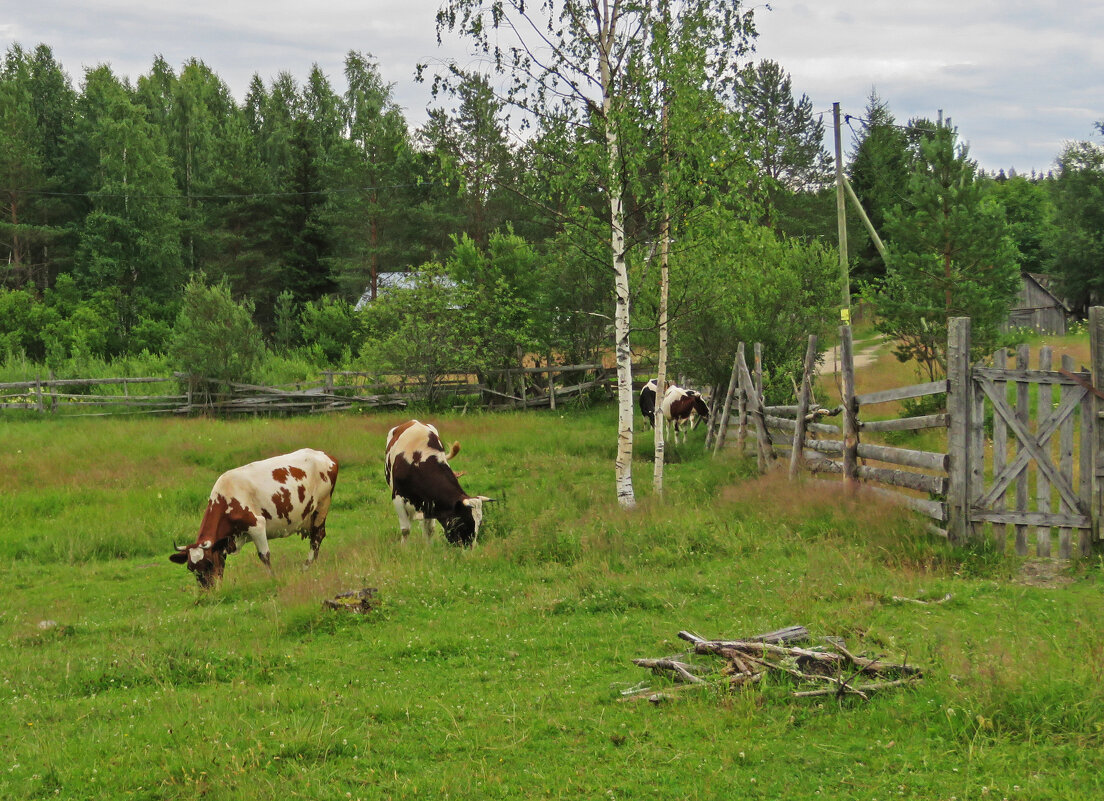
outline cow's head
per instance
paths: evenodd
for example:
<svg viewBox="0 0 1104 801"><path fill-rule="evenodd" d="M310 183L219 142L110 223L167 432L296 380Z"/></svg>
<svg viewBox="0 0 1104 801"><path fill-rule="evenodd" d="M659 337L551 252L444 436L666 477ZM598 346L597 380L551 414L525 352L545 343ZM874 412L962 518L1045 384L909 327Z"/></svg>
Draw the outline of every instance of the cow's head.
<svg viewBox="0 0 1104 801"><path fill-rule="evenodd" d="M693 404L690 415L691 429L695 429L700 421L708 418L710 413L709 408L703 395L693 391Z"/></svg>
<svg viewBox="0 0 1104 801"><path fill-rule="evenodd" d="M493 502L493 499L483 496L465 497L458 500L452 510L437 516L445 530L445 536L449 543L469 547L475 543L483 514L483 502Z"/></svg>
<svg viewBox="0 0 1104 801"><path fill-rule="evenodd" d="M226 549L219 544L206 540L190 546L175 546L177 551L169 556L170 561L180 564L186 564L203 589L209 589L218 583L222 578L226 555Z"/></svg>

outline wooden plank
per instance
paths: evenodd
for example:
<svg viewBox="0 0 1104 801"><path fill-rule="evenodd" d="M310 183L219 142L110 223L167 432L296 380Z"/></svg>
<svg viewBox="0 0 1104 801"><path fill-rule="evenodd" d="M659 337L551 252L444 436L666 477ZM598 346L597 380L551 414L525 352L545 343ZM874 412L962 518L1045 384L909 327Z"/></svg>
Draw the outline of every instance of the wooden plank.
<svg viewBox="0 0 1104 801"><path fill-rule="evenodd" d="M860 443L857 452L860 457L914 468L947 471L949 460L949 455L942 453L906 449L888 446Z"/></svg>
<svg viewBox="0 0 1104 801"><path fill-rule="evenodd" d="M1073 469L1074 437L1074 429L1075 415L1071 413L1062 422L1059 429L1059 472L1063 481L1073 487L1074 481ZM1062 559L1070 559L1072 555L1072 538L1073 530L1068 527L1061 527L1058 531L1058 556ZM1063 370L1071 373L1074 368L1074 359L1068 354L1063 354L1061 361ZM1070 387L1062 385L1059 390L1062 401L1066 399L1071 391ZM1062 504L1061 508L1063 512L1075 511ZM1086 403L1090 398L1085 398Z"/></svg>
<svg viewBox="0 0 1104 801"><path fill-rule="evenodd" d="M1007 426L1003 418L999 415L993 415L993 476L999 475L1004 469L1008 459L1008 437ZM1007 546L1008 528L1002 524L993 524L994 537L999 546L999 550L1003 552ZM994 362L997 368L1003 369L1007 367L1008 354L1006 349L1002 348L994 356ZM1007 492L1001 492L994 502L994 508L998 511L1003 511L1006 507ZM1003 397L1007 397L1007 382L1000 380L993 380L999 394Z"/></svg>
<svg viewBox="0 0 1104 801"><path fill-rule="evenodd" d="M949 383L945 380L874 392L855 396L855 402L861 406L896 401L943 393L947 392Z"/></svg>
<svg viewBox="0 0 1104 801"><path fill-rule="evenodd" d="M1047 513L1051 512L1051 492L1047 474L1043 469L1039 469L1036 478L1036 511ZM1043 558L1049 558L1051 554L1051 528L1044 525L1036 527L1036 556ZM1037 389L1037 419L1042 420L1044 411L1053 407L1053 385L1039 383ZM1052 365L1052 348L1044 344L1039 351L1039 367L1041 371L1050 372ZM1039 447L1050 456L1049 437L1038 440ZM1063 419L1073 419L1071 414Z"/></svg>
<svg viewBox="0 0 1104 801"><path fill-rule="evenodd" d="M797 427L797 421L793 419L778 417L771 415L764 415L764 419L769 428L790 432L795 431ZM841 434L840 428L831 424L811 423L806 423L805 427L807 431L820 434Z"/></svg>
<svg viewBox="0 0 1104 801"><path fill-rule="evenodd" d="M1026 380L1012 379L1016 400L1016 414L1024 428L1029 424L1029 385ZM1022 512L1028 511L1028 464L1025 459L1019 469L1007 471L1016 474L1015 509ZM1017 555L1027 556L1027 527L1018 523L1015 528L1015 548ZM1018 368L1026 373L1029 365L1030 349L1027 344L1020 344L1017 349L1016 359ZM1016 451L1018 456L1026 447L1017 441ZM997 484L998 476L994 474L994 484Z"/></svg>
<svg viewBox="0 0 1104 801"><path fill-rule="evenodd" d="M947 511L945 502L906 495L893 489L870 486L865 489L870 492L906 506L915 511L935 520L942 522L947 521Z"/></svg>
<svg viewBox="0 0 1104 801"><path fill-rule="evenodd" d="M1094 306L1089 309L1090 353L1093 388L1098 392L1104 392L1104 306ZM1095 469L1091 471L1090 502L1089 509L1092 520L1091 540L1094 544L1100 541L1102 534L1101 527L1104 516L1104 481ZM1094 413L1091 417L1093 421L1093 453L1104 454L1104 424L1100 423L1104 409L1104 400L1095 394L1091 402Z"/></svg>
<svg viewBox="0 0 1104 801"><path fill-rule="evenodd" d="M55 379L39 382L45 386L51 387L74 386L86 386L137 383L157 383L175 381L175 377L126 377L120 378L68 379ZM30 389L36 386L36 381L28 381L24 382L16 382L0 383L0 390L7 389Z"/></svg>
<svg viewBox="0 0 1104 801"><path fill-rule="evenodd" d="M1079 528L1088 527L1091 520L1087 514L1050 512L1009 510L1005 511L997 511L978 507L971 509L971 516L977 520L1009 524L1026 527L1033 526L1044 526L1048 528L1055 526L1066 526Z"/></svg>
<svg viewBox="0 0 1104 801"><path fill-rule="evenodd" d="M1092 398L1085 398L1080 405L1080 434L1078 445L1079 495L1083 505L1082 508L1089 510L1091 516L1093 506L1092 489L1093 457L1095 444L1094 437L1096 421L1093 410L1095 402ZM1079 531L1079 551L1081 556L1088 557L1092 554L1093 533L1091 529Z"/></svg>
<svg viewBox="0 0 1104 801"><path fill-rule="evenodd" d="M842 455L844 446L843 442L839 440L811 440L807 439L805 443L805 448L814 451Z"/></svg>
<svg viewBox="0 0 1104 801"><path fill-rule="evenodd" d="M843 470L842 462L836 460L820 457L814 453L806 452L805 456L806 460L806 465L810 472L815 473L825 472L842 474Z"/></svg>
<svg viewBox="0 0 1104 801"><path fill-rule="evenodd" d="M927 415L914 417L874 421L864 421L859 424L862 431L876 432L920 430L934 428L943 428L949 425L950 415L945 413Z"/></svg>
<svg viewBox="0 0 1104 801"><path fill-rule="evenodd" d="M948 386L947 410L949 415L948 428L949 482L947 495L948 509L948 530L951 542L957 544L963 543L969 534L970 472L971 465L970 450L971 439L972 385L970 355L971 321L964 316L949 319L947 364Z"/></svg>
<svg viewBox="0 0 1104 801"><path fill-rule="evenodd" d="M859 477L868 480L875 481L899 487L935 494L942 494L946 492L948 479L942 476L934 476L903 470L874 467L863 465L857 465L857 473Z"/></svg>
<svg viewBox="0 0 1104 801"><path fill-rule="evenodd" d="M968 434L970 438L970 503L972 504L975 497L984 492L985 478L985 392L972 377L968 385L970 396L971 409L970 426ZM971 537L977 541L981 541L985 535L983 523L971 521L970 526Z"/></svg>
<svg viewBox="0 0 1104 801"><path fill-rule="evenodd" d="M1074 373L1069 376L1064 375L1059 371L1053 371L1046 369L1008 369L975 367L975 375L983 375L992 381L996 380L1026 382L1032 384L1066 384L1075 385L1081 383L1077 378L1086 379L1090 376L1086 373Z"/></svg>

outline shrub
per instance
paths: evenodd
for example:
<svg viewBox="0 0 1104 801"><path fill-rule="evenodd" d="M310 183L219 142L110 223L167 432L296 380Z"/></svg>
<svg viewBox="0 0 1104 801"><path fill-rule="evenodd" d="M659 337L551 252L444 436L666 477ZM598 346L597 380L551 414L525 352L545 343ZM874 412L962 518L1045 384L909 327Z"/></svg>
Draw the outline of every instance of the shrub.
<svg viewBox="0 0 1104 801"><path fill-rule="evenodd" d="M202 273L193 277L184 288L182 305L175 324L170 349L170 361L175 369L191 376L193 392L208 383L214 383L206 389L215 392L230 381L251 382L264 359L265 353L260 330L253 321L254 303L246 298L240 304L232 298L229 286L225 281L208 286ZM196 381L204 377L211 382Z"/></svg>

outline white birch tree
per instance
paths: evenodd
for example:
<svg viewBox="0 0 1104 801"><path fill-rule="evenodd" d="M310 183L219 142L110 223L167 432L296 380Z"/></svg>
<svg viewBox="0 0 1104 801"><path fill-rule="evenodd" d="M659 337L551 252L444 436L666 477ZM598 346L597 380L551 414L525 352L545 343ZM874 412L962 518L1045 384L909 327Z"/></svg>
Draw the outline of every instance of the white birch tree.
<svg viewBox="0 0 1104 801"><path fill-rule="evenodd" d="M632 474L634 402L630 340L631 327L630 246L649 237L629 237L626 228L626 200L632 196L644 217L658 213L657 194L641 177L654 174L658 150L659 86L665 82L689 95L706 92L718 99L740 69L735 57L743 53L754 32L750 12L743 11L738 0L562 0L445 0L437 15L438 35L450 30L469 40L507 82L503 97L545 127L553 122L573 129L595 146L593 162L565 166L561 192L584 193L570 182L596 181L607 206L609 262L613 276L614 322L614 352L617 368L618 429L615 469L616 498L623 509L636 506ZM678 123L685 130L679 142L693 142L692 130L701 135L700 121L683 116ZM702 154L700 147L691 162L701 170L716 165L717 154ZM666 36L672 8L679 36ZM699 114L702 107L684 101L680 107ZM453 65L450 73L457 78L465 71ZM448 74L436 79L448 83Z"/></svg>

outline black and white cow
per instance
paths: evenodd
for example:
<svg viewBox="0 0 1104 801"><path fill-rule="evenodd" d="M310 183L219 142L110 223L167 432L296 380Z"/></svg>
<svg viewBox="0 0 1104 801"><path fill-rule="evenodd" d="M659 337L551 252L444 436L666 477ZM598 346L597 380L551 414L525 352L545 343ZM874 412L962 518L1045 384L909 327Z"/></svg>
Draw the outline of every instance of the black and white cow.
<svg viewBox="0 0 1104 801"><path fill-rule="evenodd" d="M654 428L655 423L657 385L657 379L652 379L646 383L639 393L639 407L644 420L644 428Z"/></svg>
<svg viewBox="0 0 1104 801"><path fill-rule="evenodd" d="M460 451L460 443L454 442L449 451L445 451L437 429L432 425L412 419L391 429L387 434L385 454L385 477L390 488L400 527L402 542L406 542L413 518L420 514L427 539L432 536L433 520L438 520L449 543L471 547L475 544L483 514L483 503L493 500L485 496L469 496L460 486L457 475L447 462Z"/></svg>
<svg viewBox="0 0 1104 801"><path fill-rule="evenodd" d="M664 394L660 407L664 420L664 434L666 439L667 432L673 429L675 444L678 444L679 435L681 431L683 442L687 439L686 428L693 430L701 419L706 419L709 415L709 409L703 397L699 392L682 388L672 384Z"/></svg>
<svg viewBox="0 0 1104 801"><path fill-rule="evenodd" d="M195 543L180 547L169 557L172 562L187 565L202 587L209 588L222 578L227 554L236 552L248 539L252 541L263 564L271 571L268 540L299 533L310 541L310 551L303 568L309 567L315 559L326 533L325 525L338 472L338 463L323 451L302 449L292 453L250 463L223 473L214 483Z"/></svg>

